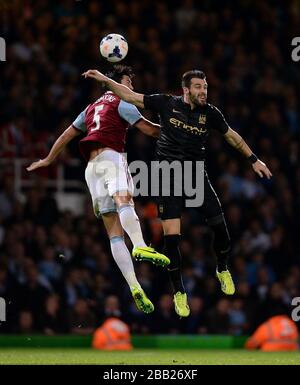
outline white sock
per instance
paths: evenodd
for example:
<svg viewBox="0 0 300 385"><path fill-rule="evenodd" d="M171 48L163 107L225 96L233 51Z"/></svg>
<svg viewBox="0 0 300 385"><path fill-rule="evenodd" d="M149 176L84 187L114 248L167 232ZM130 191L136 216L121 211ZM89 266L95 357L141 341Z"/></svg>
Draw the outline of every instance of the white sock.
<svg viewBox="0 0 300 385"><path fill-rule="evenodd" d="M118 266L127 282L130 287L136 286L141 287L136 277L132 260L131 256L127 247L124 241L124 238L120 236L115 236L110 239L111 249L113 257Z"/></svg>
<svg viewBox="0 0 300 385"><path fill-rule="evenodd" d="M124 230L128 235L132 242L134 247L146 247L143 237L140 225L140 222L137 215L136 214L133 206L129 205L122 205L119 209L118 211L121 224Z"/></svg>

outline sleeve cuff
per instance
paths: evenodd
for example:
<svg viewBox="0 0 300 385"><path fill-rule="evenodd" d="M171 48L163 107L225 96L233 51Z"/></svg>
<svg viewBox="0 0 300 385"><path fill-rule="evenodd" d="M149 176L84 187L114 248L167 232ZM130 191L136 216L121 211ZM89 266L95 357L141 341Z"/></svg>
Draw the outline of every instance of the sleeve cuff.
<svg viewBox="0 0 300 385"><path fill-rule="evenodd" d="M131 124L131 126L135 126L139 121L143 120L143 117L139 117L135 122Z"/></svg>
<svg viewBox="0 0 300 385"><path fill-rule="evenodd" d="M84 132L81 130L73 124L70 125L78 131L82 133Z"/></svg>

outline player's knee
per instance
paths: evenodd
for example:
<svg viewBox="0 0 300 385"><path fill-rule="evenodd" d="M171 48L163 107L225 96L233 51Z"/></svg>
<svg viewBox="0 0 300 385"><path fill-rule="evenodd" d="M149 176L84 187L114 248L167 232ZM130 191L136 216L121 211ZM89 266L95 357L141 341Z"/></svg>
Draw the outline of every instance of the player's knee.
<svg viewBox="0 0 300 385"><path fill-rule="evenodd" d="M164 233L165 236L178 235L180 234L180 219L175 218L177 219L164 220L162 224Z"/></svg>
<svg viewBox="0 0 300 385"><path fill-rule="evenodd" d="M132 199L131 195L127 192L127 193L120 194L120 193L115 194L114 197L113 197L118 208L125 205L131 205L132 203Z"/></svg>

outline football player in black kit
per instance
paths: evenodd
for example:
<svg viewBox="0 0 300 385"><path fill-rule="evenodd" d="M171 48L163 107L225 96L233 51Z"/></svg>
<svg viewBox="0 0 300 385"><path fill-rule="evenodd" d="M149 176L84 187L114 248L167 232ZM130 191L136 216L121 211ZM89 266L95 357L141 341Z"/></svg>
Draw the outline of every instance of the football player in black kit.
<svg viewBox="0 0 300 385"><path fill-rule="evenodd" d="M187 71L182 78L183 96L174 96L163 94L145 95L134 92L125 86L115 82L96 70L89 70L82 75L93 78L102 83L126 102L131 103L138 107L151 110L159 114L161 127L161 131L157 143L156 154L159 161L205 161L205 148L208 135L212 129L219 131L224 137L228 143L241 152L250 162L254 171L261 177L271 178L272 174L264 162L258 159L240 135L229 126L220 110L211 104L207 103L207 82L204 72L197 70ZM179 249L181 216L187 197L174 195L174 182L171 181L171 196L166 197L160 196L158 206L164 232L164 242L165 248L164 252L171 260L168 270L174 291L174 298L175 310L180 317L187 317L190 313L181 273L181 257ZM235 293L235 287L227 265L230 251L230 239L221 205L205 171L204 172L204 201L200 208L214 234L214 240L213 245L217 261L216 275L220 282L222 291L229 296Z"/></svg>

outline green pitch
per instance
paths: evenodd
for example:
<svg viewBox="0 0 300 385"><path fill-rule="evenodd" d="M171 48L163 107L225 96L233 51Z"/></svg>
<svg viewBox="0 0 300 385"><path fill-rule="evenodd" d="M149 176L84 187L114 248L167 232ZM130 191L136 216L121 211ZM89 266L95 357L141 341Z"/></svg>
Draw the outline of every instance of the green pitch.
<svg viewBox="0 0 300 385"><path fill-rule="evenodd" d="M130 352L109 352L97 351L90 349L81 349L31 348L17 348L13 349L9 348L2 348L0 351L0 365L5 364L77 364L106 364L110 365L115 364L127 364L184 365L195 364L193 365L213 364L228 365L233 364L248 365L246 364L259 365L269 364L276 365L300 365L300 352L262 353L264 352L250 352L241 350L170 350L136 349Z"/></svg>

